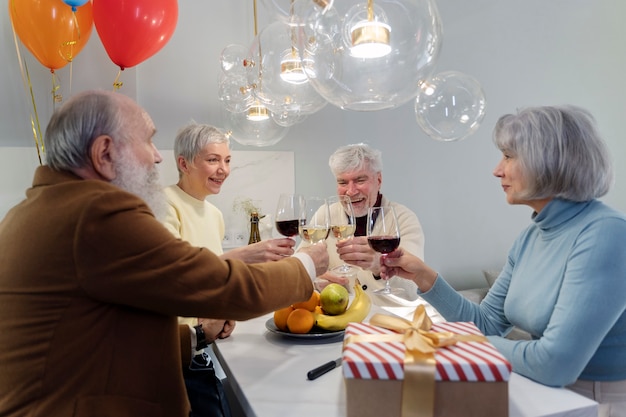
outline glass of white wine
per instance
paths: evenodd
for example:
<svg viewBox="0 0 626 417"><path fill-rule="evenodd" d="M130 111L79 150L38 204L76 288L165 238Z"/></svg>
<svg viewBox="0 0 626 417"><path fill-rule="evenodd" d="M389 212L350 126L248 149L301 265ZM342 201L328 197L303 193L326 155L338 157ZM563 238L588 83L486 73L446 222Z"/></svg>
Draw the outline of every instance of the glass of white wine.
<svg viewBox="0 0 626 417"><path fill-rule="evenodd" d="M302 199L299 229L299 234L302 239L312 244L320 243L328 237L330 228L330 222L329 207L327 199L318 197L306 197Z"/></svg>
<svg viewBox="0 0 626 417"><path fill-rule="evenodd" d="M330 233L337 241L341 241L351 239L354 235L356 227L354 212L350 197L346 195L337 195L328 198L330 217ZM354 268L344 262L342 265L335 267L331 270L335 273L344 275L350 273Z"/></svg>

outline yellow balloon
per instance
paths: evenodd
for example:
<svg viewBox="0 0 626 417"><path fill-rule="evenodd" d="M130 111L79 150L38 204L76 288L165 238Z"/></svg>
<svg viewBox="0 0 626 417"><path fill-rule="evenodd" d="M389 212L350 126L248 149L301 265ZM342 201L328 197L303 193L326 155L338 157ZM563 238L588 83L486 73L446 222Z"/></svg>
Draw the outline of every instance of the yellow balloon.
<svg viewBox="0 0 626 417"><path fill-rule="evenodd" d="M89 1L74 10L62 0L9 0L9 14L15 31L21 41L42 65L52 70L62 68L76 57L86 44L89 39L93 26L92 3Z"/></svg>

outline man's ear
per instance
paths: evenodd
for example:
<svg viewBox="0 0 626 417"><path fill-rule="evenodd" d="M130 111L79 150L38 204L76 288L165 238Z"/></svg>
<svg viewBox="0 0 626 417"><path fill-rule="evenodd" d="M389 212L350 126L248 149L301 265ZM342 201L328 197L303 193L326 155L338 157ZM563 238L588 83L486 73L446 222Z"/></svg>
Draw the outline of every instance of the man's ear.
<svg viewBox="0 0 626 417"><path fill-rule="evenodd" d="M111 137L107 135L100 135L93 142L90 151L91 159L94 171L105 180L110 181L116 178L117 176L113 160L113 155L115 152L115 145Z"/></svg>

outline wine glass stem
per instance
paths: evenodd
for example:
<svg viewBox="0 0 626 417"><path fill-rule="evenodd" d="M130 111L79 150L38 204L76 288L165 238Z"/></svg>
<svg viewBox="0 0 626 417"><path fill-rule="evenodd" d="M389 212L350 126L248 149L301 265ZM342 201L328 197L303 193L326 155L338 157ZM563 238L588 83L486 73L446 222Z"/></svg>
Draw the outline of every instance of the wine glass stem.
<svg viewBox="0 0 626 417"><path fill-rule="evenodd" d="M384 292L386 293L390 293L391 291L390 278L392 277L387 277L385 280L385 285ZM384 263L385 257L386 259L387 254L382 254L380 257L380 264L383 265Z"/></svg>

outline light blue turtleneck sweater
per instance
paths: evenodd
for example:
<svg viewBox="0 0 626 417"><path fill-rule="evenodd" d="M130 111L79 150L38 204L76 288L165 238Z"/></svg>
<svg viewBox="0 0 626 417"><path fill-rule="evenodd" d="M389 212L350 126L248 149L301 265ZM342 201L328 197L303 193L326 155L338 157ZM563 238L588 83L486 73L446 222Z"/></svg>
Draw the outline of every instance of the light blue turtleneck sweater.
<svg viewBox="0 0 626 417"><path fill-rule="evenodd" d="M626 380L626 216L596 200L580 203L554 199L537 214L533 214L533 222L515 241L502 272L480 305L472 303L459 294L439 276L431 290L419 294L433 306L449 321L473 321L511 363L515 372L549 386L566 386L579 379L605 381ZM530 341L514 341L503 338L514 325L530 333L534 339Z"/></svg>

